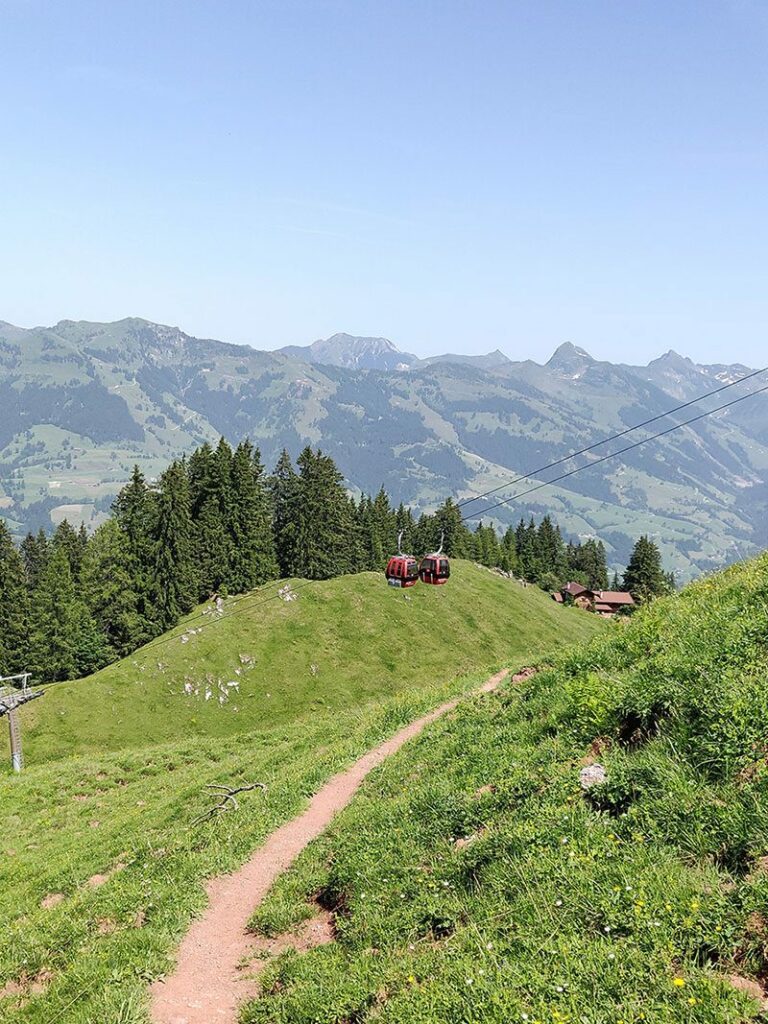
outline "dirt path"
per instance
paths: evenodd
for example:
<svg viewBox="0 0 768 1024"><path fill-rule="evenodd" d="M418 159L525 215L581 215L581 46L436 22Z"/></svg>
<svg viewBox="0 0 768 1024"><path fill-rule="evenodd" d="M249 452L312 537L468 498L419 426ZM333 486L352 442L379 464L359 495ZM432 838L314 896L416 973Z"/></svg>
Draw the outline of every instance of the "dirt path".
<svg viewBox="0 0 768 1024"><path fill-rule="evenodd" d="M367 775L428 725L457 706L460 699L453 699L416 720L364 755L349 768L331 778L313 798L304 812L275 831L243 866L233 874L213 879L207 886L208 906L202 917L193 923L179 946L176 969L165 980L154 983L151 989L151 1018L154 1024L236 1024L239 1005L255 993L257 983L237 966L259 949L257 941L246 932L246 924L277 878L288 869L309 842L325 830L338 812L348 804ZM502 671L488 680L477 692L492 692L508 676L508 671Z"/></svg>

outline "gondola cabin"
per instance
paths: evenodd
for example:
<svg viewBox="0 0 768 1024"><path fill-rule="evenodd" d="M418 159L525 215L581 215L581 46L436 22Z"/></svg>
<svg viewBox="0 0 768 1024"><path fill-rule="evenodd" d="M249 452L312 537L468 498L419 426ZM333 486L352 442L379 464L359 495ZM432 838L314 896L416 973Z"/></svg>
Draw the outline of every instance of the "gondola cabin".
<svg viewBox="0 0 768 1024"><path fill-rule="evenodd" d="M419 569L419 578L424 583L435 585L441 585L446 584L450 576L450 566L448 558L440 552L425 556L421 561Z"/></svg>
<svg viewBox="0 0 768 1024"><path fill-rule="evenodd" d="M398 555L390 558L385 571L386 580L390 586L403 588L413 586L419 581L419 565L414 557L403 555Z"/></svg>

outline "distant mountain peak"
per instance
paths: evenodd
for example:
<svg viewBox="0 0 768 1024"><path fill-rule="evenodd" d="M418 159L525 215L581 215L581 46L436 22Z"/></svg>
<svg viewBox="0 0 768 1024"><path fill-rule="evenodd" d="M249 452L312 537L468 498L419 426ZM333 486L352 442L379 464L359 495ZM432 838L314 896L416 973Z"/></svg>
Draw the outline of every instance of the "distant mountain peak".
<svg viewBox="0 0 768 1024"><path fill-rule="evenodd" d="M689 357L682 356L673 349L669 349L666 353L651 362L649 365L658 365L675 368L688 369L693 368L695 365Z"/></svg>
<svg viewBox="0 0 768 1024"><path fill-rule="evenodd" d="M588 352L570 342L565 342L558 347L546 364L548 368L571 374L583 371L586 367L595 361Z"/></svg>
<svg viewBox="0 0 768 1024"><path fill-rule="evenodd" d="M331 365L349 369L375 370L390 371L406 368L417 361L417 357L409 353L401 352L388 338L355 336L340 331L326 339L319 339L308 346L288 346L278 350L283 355L322 365Z"/></svg>

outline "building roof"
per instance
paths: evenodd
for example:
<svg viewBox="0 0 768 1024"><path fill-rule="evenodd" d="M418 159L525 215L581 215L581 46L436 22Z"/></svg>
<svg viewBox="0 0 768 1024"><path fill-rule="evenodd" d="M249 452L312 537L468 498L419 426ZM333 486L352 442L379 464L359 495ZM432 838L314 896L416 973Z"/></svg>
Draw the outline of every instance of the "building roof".
<svg viewBox="0 0 768 1024"><path fill-rule="evenodd" d="M631 594L626 592L604 591L595 591L594 597L597 604L626 605L634 605L634 600Z"/></svg>
<svg viewBox="0 0 768 1024"><path fill-rule="evenodd" d="M567 583L563 589L562 593L575 597L588 592L588 588L577 582L572 581Z"/></svg>

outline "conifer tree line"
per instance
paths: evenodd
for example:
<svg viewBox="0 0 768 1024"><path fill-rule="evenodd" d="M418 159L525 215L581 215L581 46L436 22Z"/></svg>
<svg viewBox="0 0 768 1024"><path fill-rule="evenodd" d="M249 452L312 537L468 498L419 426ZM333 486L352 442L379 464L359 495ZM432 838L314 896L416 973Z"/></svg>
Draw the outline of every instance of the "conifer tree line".
<svg viewBox="0 0 768 1024"><path fill-rule="evenodd" d="M215 448L206 443L187 458L172 463L156 482L148 482L137 467L113 504L111 517L91 534L64 521L51 533L29 534L18 548L0 520L0 676L29 670L40 683L84 676L123 656L172 627L197 604L218 595L243 593L272 580L289 577L319 580L366 570L382 571L403 533L403 550L418 556L437 549L442 537L445 554L498 568L547 589L556 589L572 578L596 590L609 588L604 545L598 541L566 544L550 517L520 523L500 536L491 524L468 528L456 503L449 499L434 512L417 517L403 503L394 509L385 491L355 499L348 492L332 458L307 446L295 462L284 450L271 475L266 474L258 449L245 439L233 449L223 437ZM655 545L645 537L624 582L645 598L668 587Z"/></svg>

